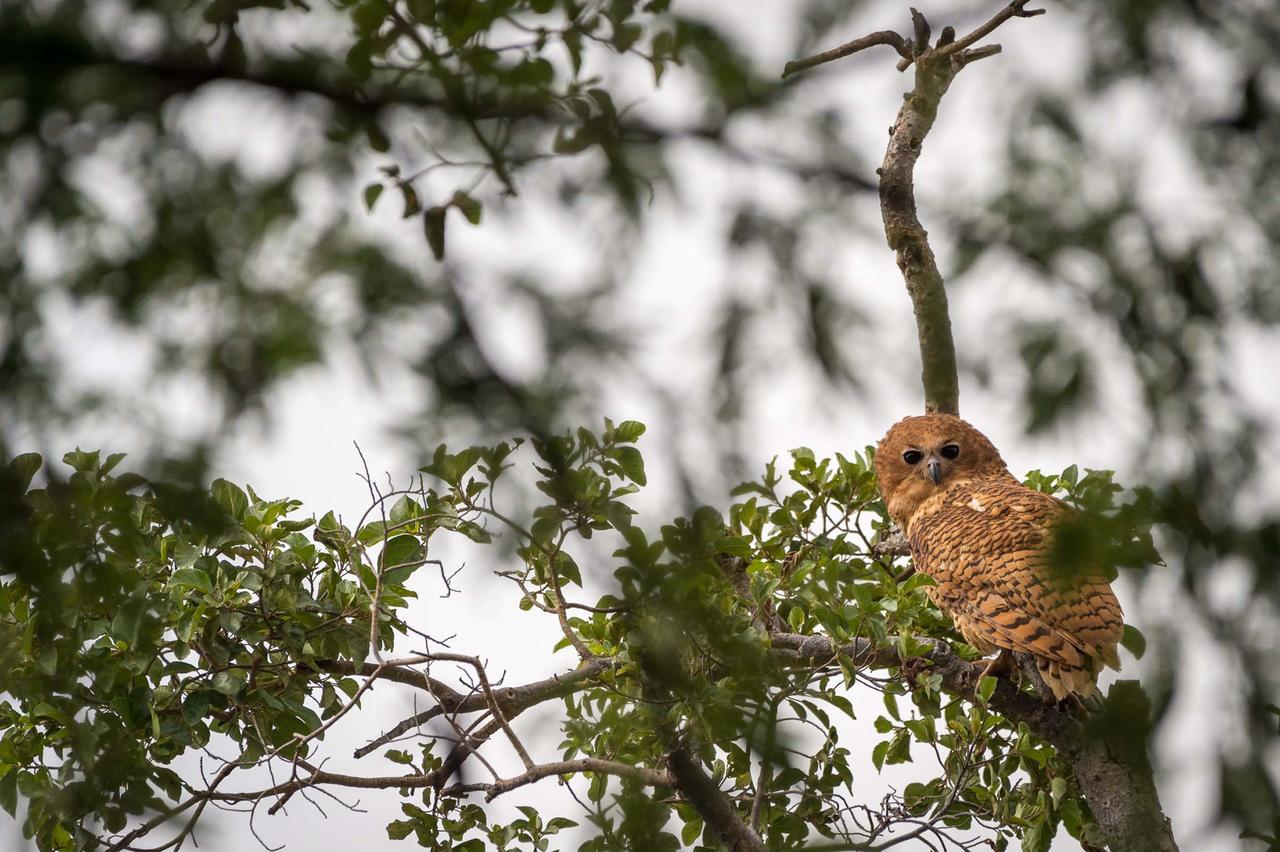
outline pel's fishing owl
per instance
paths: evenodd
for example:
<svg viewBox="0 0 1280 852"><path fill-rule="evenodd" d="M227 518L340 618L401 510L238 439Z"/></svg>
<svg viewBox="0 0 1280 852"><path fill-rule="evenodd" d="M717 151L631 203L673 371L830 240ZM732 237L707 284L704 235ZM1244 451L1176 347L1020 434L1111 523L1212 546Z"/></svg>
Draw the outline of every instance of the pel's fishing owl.
<svg viewBox="0 0 1280 852"><path fill-rule="evenodd" d="M936 414L904 418L892 427L878 445L875 457L876 478L889 512L908 538L916 569L934 578L936 585L925 588L932 601L951 616L963 638L985 654L1010 651L1032 653L1041 676L1056 699L1093 696L1102 664L1119 669L1117 647L1123 628L1121 607L1098 566L1050 566L1048 551L1057 522L1072 510L1055 498L1022 485L1010 473L992 443L968 423L955 416Z"/></svg>

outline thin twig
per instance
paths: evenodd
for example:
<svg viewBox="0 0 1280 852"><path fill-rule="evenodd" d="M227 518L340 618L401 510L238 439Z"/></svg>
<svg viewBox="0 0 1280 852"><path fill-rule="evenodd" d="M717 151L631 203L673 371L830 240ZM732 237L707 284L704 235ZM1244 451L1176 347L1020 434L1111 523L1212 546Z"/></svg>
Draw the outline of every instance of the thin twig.
<svg viewBox="0 0 1280 852"><path fill-rule="evenodd" d="M875 45L884 45L892 47L903 57L909 59L912 54L904 38L896 32L886 30L872 33L844 44L836 48L802 59L786 63L781 76L784 79L798 72L845 57Z"/></svg>

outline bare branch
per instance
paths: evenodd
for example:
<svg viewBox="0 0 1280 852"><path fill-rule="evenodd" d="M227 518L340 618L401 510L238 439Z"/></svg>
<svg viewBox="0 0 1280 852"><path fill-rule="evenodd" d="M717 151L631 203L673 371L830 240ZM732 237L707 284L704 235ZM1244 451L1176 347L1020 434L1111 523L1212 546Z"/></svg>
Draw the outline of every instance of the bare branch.
<svg viewBox="0 0 1280 852"><path fill-rule="evenodd" d="M467 785L448 788L445 792L451 794L457 791L468 791L477 786L483 787L486 801L491 801L498 796L517 788L551 776L563 776L583 772L613 775L657 787L675 787L674 782L669 773L646 767L595 758L582 758L571 760L529 766L525 773L487 785Z"/></svg>
<svg viewBox="0 0 1280 852"><path fill-rule="evenodd" d="M798 72L848 56L875 45L886 45L894 48L903 58L910 59L912 54L905 39L898 33L886 30L875 32L822 53L799 60L786 63L781 76L784 79Z"/></svg>
<svg viewBox="0 0 1280 852"><path fill-rule="evenodd" d="M1014 0L989 20L965 36L949 44L939 46L933 53L938 57L943 57L955 52L969 47L988 35L1009 19L1016 17L1025 18L1034 17L1045 13L1046 9L1037 9L1029 10L1025 8L1030 0Z"/></svg>

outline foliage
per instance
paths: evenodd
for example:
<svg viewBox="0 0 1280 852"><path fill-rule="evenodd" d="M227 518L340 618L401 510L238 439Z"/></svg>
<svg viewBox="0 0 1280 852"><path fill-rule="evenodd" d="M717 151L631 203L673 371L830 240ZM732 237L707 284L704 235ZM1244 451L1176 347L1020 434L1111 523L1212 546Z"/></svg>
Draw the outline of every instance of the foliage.
<svg viewBox="0 0 1280 852"><path fill-rule="evenodd" d="M639 422L605 422L604 429L453 451L441 445L413 488L381 495L353 528L333 516L303 516L297 500L269 500L225 480L180 495L187 510L175 514L172 487L116 471L122 457L77 451L64 457L70 476L28 454L7 464L5 494L25 515L5 536L0 616L4 702L0 702L0 804L13 814L19 792L27 803L25 830L44 850L137 840L147 832L126 833L149 811L165 812L188 833L204 801L260 801L290 794L289 784L247 793L217 783L233 771L272 761L314 772L324 736L380 677L424 690L451 725L476 712L487 727L470 727L469 752L478 751L530 702L489 688L479 661L446 650L413 622L414 587L449 583L451 569L428 556L439 536L460 535L481 549L513 544L521 567L498 572L522 590L522 608L542 610L563 626L559 647L575 647L592 675L536 701L563 700L558 762L597 758L601 771L560 770L582 794L585 813L551 818L525 806L513 822L498 823L478 802L527 783L464 784L456 774L462 759L433 736L384 753L406 773L379 786L401 788L404 815L387 832L432 848L547 849L553 835L582 823L591 831L580 849L669 848L720 842L689 799L662 792L676 785L663 769L673 748L689 748L745 820L753 815L769 848L799 848L817 838L869 842L924 825L935 839L966 847L989 835L1000 849L1019 836L1024 849L1045 849L1060 825L1075 837L1089 837L1091 817L1060 754L987 706L996 682L989 678L971 695L947 695L922 659L940 638L976 658L924 595L925 575L898 582L899 567L874 548L887 523L866 453L821 460L798 448L784 473L771 461L761 479L741 485L726 517L709 506L655 529L627 501L645 482ZM1121 503L1107 472L1031 474L1031 485L1061 492L1116 527L1121 542L1149 541L1141 513ZM860 801L847 737L856 725L875 726L874 767L914 762L919 779L881 803ZM215 743L238 754L206 789L168 766L182 752ZM495 484L532 468L543 501L524 516L511 517L495 504ZM808 662L787 650L797 635L827 637L846 652ZM487 698L468 707L442 679L447 670ZM614 589L585 608L576 600L585 576ZM612 582L598 556L588 539L613 549ZM657 781L626 774L626 766L661 772ZM350 780L318 774L310 783L342 785ZM883 713L866 704L875 691L883 695ZM409 644L412 657L383 656Z"/></svg>

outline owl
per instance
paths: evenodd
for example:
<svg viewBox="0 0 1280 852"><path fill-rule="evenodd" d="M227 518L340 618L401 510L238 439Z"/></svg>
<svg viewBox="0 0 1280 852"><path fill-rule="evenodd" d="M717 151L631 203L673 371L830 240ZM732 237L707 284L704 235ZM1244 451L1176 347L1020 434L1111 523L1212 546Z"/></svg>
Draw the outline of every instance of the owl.
<svg viewBox="0 0 1280 852"><path fill-rule="evenodd" d="M1057 499L1024 486L1011 475L994 445L965 420L949 415L908 416L892 426L877 447L874 463L878 485L889 513L907 537L916 569L932 577L936 584L925 588L932 601L951 616L964 639L985 654L1001 651L998 658L988 663L983 673L993 673L1009 665L1011 652L1031 653L1042 678L1056 700L1093 696L1102 664L1119 669L1117 646L1124 628L1121 607L1099 566L1051 566L1048 551L1057 525L1071 509Z"/></svg>

